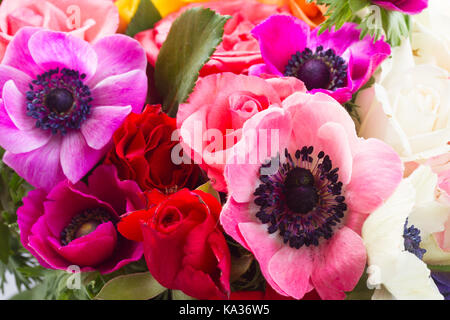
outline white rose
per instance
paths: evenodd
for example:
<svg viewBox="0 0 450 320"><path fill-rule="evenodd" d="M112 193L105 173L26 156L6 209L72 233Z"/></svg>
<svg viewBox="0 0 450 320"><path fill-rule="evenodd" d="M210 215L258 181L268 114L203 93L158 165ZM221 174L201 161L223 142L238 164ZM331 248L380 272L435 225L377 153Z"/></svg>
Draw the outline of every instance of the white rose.
<svg viewBox="0 0 450 320"><path fill-rule="evenodd" d="M430 0L428 8L418 15L412 16L413 23L411 39L414 58L417 64L430 63L435 64L440 67L450 71L450 0Z"/></svg>
<svg viewBox="0 0 450 320"><path fill-rule="evenodd" d="M438 155L450 152L450 122L449 118L450 106L450 87L449 72L436 66L428 64L416 65L412 53L411 46L408 40L404 40L401 46L393 49L392 58L384 62L381 67L381 73L377 82L374 86L359 93L356 102L360 107L358 111L361 121L358 130L359 136L366 138L377 138L384 141L390 145L397 151L404 161L420 161Z"/></svg>
<svg viewBox="0 0 450 320"><path fill-rule="evenodd" d="M367 282L376 288L372 299L444 299L431 277L426 263L421 260L420 256L423 252L421 240L428 237L436 232L443 231L450 212L450 207L436 199L435 194L438 179L429 166L420 166L408 178L404 179L391 197L379 208L370 215L365 222L362 229L362 236L367 251L369 268L372 272ZM411 227L420 233L414 237L406 231ZM418 246L412 246L411 243Z"/></svg>

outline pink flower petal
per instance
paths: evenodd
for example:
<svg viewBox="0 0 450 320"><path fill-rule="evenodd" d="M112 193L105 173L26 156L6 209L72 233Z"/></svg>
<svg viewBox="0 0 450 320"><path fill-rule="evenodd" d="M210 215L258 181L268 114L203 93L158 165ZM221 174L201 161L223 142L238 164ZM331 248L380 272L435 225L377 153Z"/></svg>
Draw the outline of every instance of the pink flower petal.
<svg viewBox="0 0 450 320"><path fill-rule="evenodd" d="M117 240L117 233L111 221L100 225L92 232L82 237L75 239L66 246L62 246L58 243L54 243L54 241L50 241L50 243L57 252L71 263L78 265L81 267L86 266L95 266L110 257L114 251Z"/></svg>
<svg viewBox="0 0 450 320"><path fill-rule="evenodd" d="M18 89L21 93L26 93L29 89L29 84L31 83L32 79L30 76L23 72L13 67L6 65L2 64L1 66L0 64L0 87L3 87L7 81L12 80L13 80Z"/></svg>
<svg viewBox="0 0 450 320"><path fill-rule="evenodd" d="M9 44L7 48L3 59L1 64L9 66L22 71L26 73L33 78L37 75L43 73L44 71L41 66L37 65L35 61L31 55L29 48L29 41L32 36L37 32L43 30L39 28L25 27L20 29L13 39Z"/></svg>
<svg viewBox="0 0 450 320"><path fill-rule="evenodd" d="M354 122L342 106L335 100L326 94L318 93L312 95L304 93L295 93L283 101L283 108L290 112L292 116L292 128L302 128L302 130L293 130L295 145L291 147L297 149L306 146L314 146L318 144L318 138L317 134L320 127L328 122L335 122L340 124L344 129L347 134L347 139L352 147L357 143L357 139Z"/></svg>
<svg viewBox="0 0 450 320"><path fill-rule="evenodd" d="M220 216L220 221L226 233L231 236L242 245L249 250L250 250L247 244L243 239L239 230L239 224L250 222L257 222L255 214L250 208L250 203L238 203L230 196L228 200L222 209Z"/></svg>
<svg viewBox="0 0 450 320"><path fill-rule="evenodd" d="M49 230L54 237L59 237L62 230L71 222L72 218L87 209L101 207L111 214L112 217L118 220L119 216L111 205L98 199L94 195L86 194L76 189L69 181L65 180L60 183L51 190L47 197L49 201L45 202L44 205ZM60 213L64 210L64 214Z"/></svg>
<svg viewBox="0 0 450 320"><path fill-rule="evenodd" d="M22 245L26 248L31 251L33 255L37 258L40 264L47 268L51 267L29 246L29 237L31 234L31 230L33 226L41 216L44 212L43 203L46 197L46 192L42 189L37 189L35 190L31 190L23 200L23 206L19 207L17 211L17 221L19 226L20 232L20 237Z"/></svg>
<svg viewBox="0 0 450 320"><path fill-rule="evenodd" d="M256 114L244 124L242 139L235 145L228 160L224 172L225 179L229 190L237 202L247 202L253 197L253 193L257 186L257 182L261 165L270 157L275 157L279 151L283 151L291 133L291 122L289 114L280 108L270 108Z"/></svg>
<svg viewBox="0 0 450 320"><path fill-rule="evenodd" d="M145 52L139 43L139 42L127 36L119 34L115 34L101 39L95 43L94 48L98 57L100 57L98 64L97 71L93 79L90 80L89 85L96 84L107 77L123 74L135 70L140 70L145 72L147 63Z"/></svg>
<svg viewBox="0 0 450 320"><path fill-rule="evenodd" d="M29 50L35 62L45 70L53 69L58 67L71 69L77 71L81 74L86 74L86 82L94 75L97 69L97 55L90 44L80 39L65 33L43 30L32 35L28 43Z"/></svg>
<svg viewBox="0 0 450 320"><path fill-rule="evenodd" d="M147 88L148 84L145 72L138 70L134 70L127 73L109 77L103 80L99 83L90 91L93 98L92 105L95 106L131 106L134 113L141 113L144 106L147 93Z"/></svg>
<svg viewBox="0 0 450 320"><path fill-rule="evenodd" d="M33 186L42 188L49 190L59 182L65 178L61 168L60 161L61 136L52 136L48 143L37 149L26 153L14 154L8 151L4 155L3 160L7 165L13 169L22 177ZM0 133L0 137L4 136Z"/></svg>
<svg viewBox="0 0 450 320"><path fill-rule="evenodd" d="M296 299L302 299L306 293L312 290L310 283L310 277L313 271L313 251L309 248L304 246L299 249L292 248L285 244L280 250L276 252L270 260L268 267L269 273L275 283L288 295Z"/></svg>
<svg viewBox="0 0 450 320"><path fill-rule="evenodd" d="M280 287L272 276L270 265L271 259L283 248L283 244L278 235L269 235L266 227L258 222L249 222L245 223L239 223L238 227L250 250L254 254L260 265L261 271L267 281L275 290L281 294L286 295L284 289Z"/></svg>
<svg viewBox="0 0 450 320"><path fill-rule="evenodd" d="M366 251L361 237L347 227L344 227L338 231L326 242L320 244L315 253L314 260L314 265L312 275L312 283L322 299L345 299L345 293L354 289L364 271L366 263Z"/></svg>
<svg viewBox="0 0 450 320"><path fill-rule="evenodd" d="M18 129L11 120L7 112L3 101L0 99L0 146L6 150L13 153L20 154L33 151L44 146L50 140L52 136L49 131L45 131L39 128L35 128L26 131Z"/></svg>
<svg viewBox="0 0 450 320"><path fill-rule="evenodd" d="M392 194L402 179L403 171L403 166L400 158L396 152L389 146L383 142L376 139L361 140L357 148L358 152L353 159L353 169L351 182L347 185L345 195L347 204L350 210L365 213L371 213L378 207Z"/></svg>
<svg viewBox="0 0 450 320"><path fill-rule="evenodd" d="M65 175L72 183L76 183L88 173L100 160L105 153L106 149L96 150L88 146L83 136L80 132L74 131L67 134L62 141L60 158L62 169Z"/></svg>
<svg viewBox="0 0 450 320"><path fill-rule="evenodd" d="M330 122L323 125L318 131L318 137L320 144L320 150L325 152L330 158L332 162L333 168L339 168L338 174L339 176L339 180L345 185L349 183L351 178L353 161L352 160L352 153L347 135L343 127L338 123ZM315 151L319 153L319 150Z"/></svg>
<svg viewBox="0 0 450 320"><path fill-rule="evenodd" d="M98 150L102 149L106 144L110 142L113 134L121 125L126 117L131 111L131 106L123 107L110 107L106 106L104 107L96 107L92 109L88 119L81 125L81 131L88 145L92 148Z"/></svg>
<svg viewBox="0 0 450 320"><path fill-rule="evenodd" d="M262 55L267 67L274 73L284 73L284 70L292 56L294 54L298 51L302 52L305 48L307 44L310 30L308 25L302 21L286 15L273 15L252 30L252 34L259 42ZM283 47L283 51L279 49Z"/></svg>
<svg viewBox="0 0 450 320"><path fill-rule="evenodd" d="M27 115L27 101L23 93L21 93L15 84L13 80L9 80L3 87L3 91L2 96L5 108L10 118L17 128L21 130L30 130L36 128L36 120L31 117Z"/></svg>

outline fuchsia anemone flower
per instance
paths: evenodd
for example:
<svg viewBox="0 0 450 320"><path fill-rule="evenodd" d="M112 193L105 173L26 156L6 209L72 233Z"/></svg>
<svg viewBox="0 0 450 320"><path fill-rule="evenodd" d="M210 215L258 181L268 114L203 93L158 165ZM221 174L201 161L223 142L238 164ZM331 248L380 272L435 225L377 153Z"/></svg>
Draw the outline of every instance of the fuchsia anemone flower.
<svg viewBox="0 0 450 320"><path fill-rule="evenodd" d="M428 7L428 0L372 0L371 2L383 8L394 11L399 11L403 13L412 15L417 14L421 12Z"/></svg>
<svg viewBox="0 0 450 320"><path fill-rule="evenodd" d="M76 183L105 155L113 134L130 112L140 113L147 93L146 60L145 53L137 41L123 35L113 35L102 38L93 45L70 34L45 30L38 28L25 27L20 30L8 46L0 68L0 146L7 150L2 160L33 186L49 189L67 177L71 182Z"/></svg>
<svg viewBox="0 0 450 320"><path fill-rule="evenodd" d="M241 140L236 145L228 159L224 172L228 187L229 197L223 209L220 219L225 231L246 248L254 254L268 283L280 294L300 299L307 293L315 289L322 299L343 299L346 291L351 291L362 275L366 262L366 252L360 233L363 220L390 196L402 179L402 162L392 148L378 140L357 138L354 123L342 106L329 96L320 92L314 95L297 91L282 102L282 108L275 107L259 112L244 124ZM265 155L264 149L273 152L255 162L254 155ZM276 130L279 136L272 134L269 130Z"/></svg>
<svg viewBox="0 0 450 320"><path fill-rule="evenodd" d="M137 184L133 181L119 181L116 170L113 166L102 165L95 169L93 173L89 176L88 185L80 182L75 185L66 180L61 182L48 193L42 189L33 190L25 197L23 206L18 209L17 213L22 245L31 252L44 267L64 270L71 265L78 265L83 272L97 270L103 273L110 273L131 262L139 260L143 254L142 244L123 238L116 230L116 225L122 215L130 211L144 209L145 201Z"/></svg>
<svg viewBox="0 0 450 320"><path fill-rule="evenodd" d="M326 31L318 35L319 27L311 31L306 23L294 17L283 15L274 15L269 18L254 28L252 34L259 42L263 59L265 63L252 66L249 70L250 75L271 74L277 76L292 76L302 80L307 88L311 93L322 92L330 95L342 104L352 98L352 94L362 87L370 78L380 63L390 55L390 46L382 40L374 42L372 37L367 36L360 40L360 33L356 24L346 23L337 31Z"/></svg>

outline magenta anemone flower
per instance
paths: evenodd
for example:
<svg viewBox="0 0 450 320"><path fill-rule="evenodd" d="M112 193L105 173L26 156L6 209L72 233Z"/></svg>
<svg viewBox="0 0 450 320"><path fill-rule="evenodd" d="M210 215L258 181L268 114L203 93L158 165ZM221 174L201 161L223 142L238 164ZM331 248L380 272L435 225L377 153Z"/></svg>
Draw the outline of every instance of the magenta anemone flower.
<svg viewBox="0 0 450 320"><path fill-rule="evenodd" d="M379 6L388 10L395 11L399 11L403 13L412 15L417 14L421 12L428 7L428 0L372 0L371 2Z"/></svg>
<svg viewBox="0 0 450 320"><path fill-rule="evenodd" d="M274 15L269 18L254 28L252 34L259 42L262 56L265 63L253 66L248 70L251 75L269 74L277 76L292 76L302 80L307 88L311 93L322 92L330 95L342 104L351 99L353 94L367 82L381 62L390 55L390 46L382 40L374 42L369 35L360 41L360 33L356 24L346 23L337 31L326 31L318 36L318 28L311 31L306 23L294 17L283 15Z"/></svg>
<svg viewBox="0 0 450 320"><path fill-rule="evenodd" d="M300 299L307 293L315 289L322 299L343 299L346 292L353 289L363 273L366 263L366 251L360 234L363 220L393 193L402 178L402 161L391 147L376 139L363 139L357 137L354 123L343 107L329 96L322 93L313 95L298 91L282 102L282 108L274 107L260 112L245 123L241 139L236 145L227 161L224 174L230 194L221 214L220 219L225 231L247 249L254 254L268 283L280 294ZM265 150L274 150L267 158ZM255 161L254 155L261 155L259 161ZM277 137L271 130L278 132Z"/></svg>
<svg viewBox="0 0 450 320"><path fill-rule="evenodd" d="M24 247L30 251L44 267L63 270L72 265L78 265L82 271L90 271L97 270L103 273L110 273L131 262L139 260L143 254L142 244L124 238L116 231L116 225L122 215L128 212L144 208L145 201L137 184L133 181L119 181L116 170L113 166L102 165L95 169L89 178L88 185L81 182L74 185L67 180L61 182L48 193L42 189L33 190L23 199L24 205L17 210L21 241Z"/></svg>
<svg viewBox="0 0 450 320"><path fill-rule="evenodd" d="M147 93L146 60L144 51L135 39L122 35L113 35L102 38L93 45L72 35L38 28L25 27L20 30L8 46L3 60L0 66L0 146L6 150L3 161L34 186L48 190L67 177L71 182L76 183L104 156L114 132L131 111L140 113Z"/></svg>

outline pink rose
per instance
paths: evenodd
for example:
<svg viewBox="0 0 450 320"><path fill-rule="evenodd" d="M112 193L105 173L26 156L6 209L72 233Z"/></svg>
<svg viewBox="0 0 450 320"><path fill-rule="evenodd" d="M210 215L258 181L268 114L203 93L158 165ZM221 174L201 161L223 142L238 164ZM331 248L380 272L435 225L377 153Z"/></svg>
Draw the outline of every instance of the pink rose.
<svg viewBox="0 0 450 320"><path fill-rule="evenodd" d="M94 42L104 36L116 33L119 23L119 17L117 8L112 1L108 0L3 0L0 6L0 60L2 59L7 46L19 29L26 26L42 27L57 31L69 32L89 42Z"/></svg>
<svg viewBox="0 0 450 320"><path fill-rule="evenodd" d="M212 9L222 15L229 15L233 17L225 24L223 41L217 48L211 59L203 68L200 73L201 76L222 72L231 72L239 74L243 73L247 74L248 69L251 65L262 63L262 59L258 42L251 34L251 30L258 24L273 14L279 14L284 12L288 12L286 8L279 8L274 5L268 5L260 3L254 0L231 0L229 1L222 1L202 3L195 3L182 8L180 11L170 14L156 24L154 28L137 34L135 37L142 45L146 51L149 62L154 66L161 47L166 39L173 22L185 11L191 8L200 6Z"/></svg>
<svg viewBox="0 0 450 320"><path fill-rule="evenodd" d="M296 91L305 92L305 88L302 82L295 78L280 78L264 79L257 77L241 75L230 73L223 73L208 76L200 79L196 86L187 103L180 105L177 115L177 126L180 130L181 139L184 151L205 170L217 190L225 192L226 186L223 176L223 171L227 156L234 146L240 139L242 130L247 120L257 113L271 107L280 107L283 100Z"/></svg>

